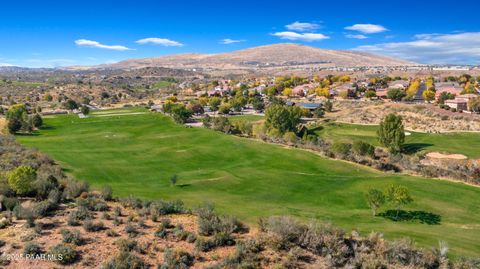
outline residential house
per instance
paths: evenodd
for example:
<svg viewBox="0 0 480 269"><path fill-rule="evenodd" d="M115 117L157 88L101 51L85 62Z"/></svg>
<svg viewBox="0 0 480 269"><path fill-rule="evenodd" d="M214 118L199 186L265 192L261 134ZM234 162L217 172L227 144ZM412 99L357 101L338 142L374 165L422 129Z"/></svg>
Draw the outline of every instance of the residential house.
<svg viewBox="0 0 480 269"><path fill-rule="evenodd" d="M405 80L396 80L388 83L388 88L391 89L401 89L405 90L410 84L410 82Z"/></svg>
<svg viewBox="0 0 480 269"><path fill-rule="evenodd" d="M456 99L449 100L445 100L445 105L449 106L450 108L455 109L458 111L462 111L467 110L467 103L466 99L458 98L454 98Z"/></svg>
<svg viewBox="0 0 480 269"><path fill-rule="evenodd" d="M441 96L441 94L445 92L450 93L456 96L460 95L464 89L456 82L443 82L441 83L436 83L435 86L436 92L435 97L437 101L440 96Z"/></svg>
<svg viewBox="0 0 480 269"><path fill-rule="evenodd" d="M308 94L309 90L314 88L318 86L318 84L316 83L308 83L310 84L305 84L297 86L292 90L293 94L299 96L305 96Z"/></svg>
<svg viewBox="0 0 480 269"><path fill-rule="evenodd" d="M388 89L386 88L378 88L380 89L376 89L376 94L378 98L385 99L387 98Z"/></svg>

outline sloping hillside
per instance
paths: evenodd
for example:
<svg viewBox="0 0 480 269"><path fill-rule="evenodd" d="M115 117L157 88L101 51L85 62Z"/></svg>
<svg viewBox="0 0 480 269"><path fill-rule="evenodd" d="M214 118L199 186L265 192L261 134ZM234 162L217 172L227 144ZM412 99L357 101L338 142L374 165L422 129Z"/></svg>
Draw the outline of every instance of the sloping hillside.
<svg viewBox="0 0 480 269"><path fill-rule="evenodd" d="M302 45L286 43L262 46L225 53L217 54L182 54L165 56L153 58L135 59L131 59L108 65L102 65L97 67L110 68L131 68L154 67L185 68L207 68L230 69L249 69L261 67L280 67L306 65L354 67L355 66L387 66L410 65L414 63L403 60L377 55L354 51L340 50L328 50Z"/></svg>

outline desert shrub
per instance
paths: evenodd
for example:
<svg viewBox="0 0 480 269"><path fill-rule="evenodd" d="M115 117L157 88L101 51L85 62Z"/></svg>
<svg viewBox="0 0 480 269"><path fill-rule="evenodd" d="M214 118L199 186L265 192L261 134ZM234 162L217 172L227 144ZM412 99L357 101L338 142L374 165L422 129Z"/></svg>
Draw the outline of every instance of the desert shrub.
<svg viewBox="0 0 480 269"><path fill-rule="evenodd" d="M390 242L387 249L386 254L386 258L389 263L395 264L395 263L407 266L424 266L424 256L422 251L415 249L413 242L410 240L404 239L402 240L398 240Z"/></svg>
<svg viewBox="0 0 480 269"><path fill-rule="evenodd" d="M79 225L79 222L86 219L91 217L91 216L87 209L83 207L79 207L78 209L71 212L67 218L67 223L71 226L75 226Z"/></svg>
<svg viewBox="0 0 480 269"><path fill-rule="evenodd" d="M122 251L117 255L112 258L100 268L105 269L141 269L148 268L148 267L141 258L134 254L129 252Z"/></svg>
<svg viewBox="0 0 480 269"><path fill-rule="evenodd" d="M326 257L331 266L344 266L347 262L354 254L352 247L345 238L345 234L343 230L338 229L328 225L313 222L303 228L303 232L298 241L299 245L317 255Z"/></svg>
<svg viewBox="0 0 480 269"><path fill-rule="evenodd" d="M107 186L102 187L101 194L102 199L104 199L104 200L108 201L112 200L113 194L112 188L110 186L106 185Z"/></svg>
<svg viewBox="0 0 480 269"><path fill-rule="evenodd" d="M237 219L233 217L229 216L221 216L217 215L212 204L208 204L204 206L197 209L196 212L198 216L198 230L201 235L212 235L216 233L222 232L227 234L234 233L242 232L248 229Z"/></svg>
<svg viewBox="0 0 480 269"><path fill-rule="evenodd" d="M290 217L271 217L266 220L262 222L262 229L267 232L270 236L270 241L273 248L281 250L282 249L288 250L292 245L297 243L300 237L304 231L305 227L297 222L297 221Z"/></svg>
<svg viewBox="0 0 480 269"><path fill-rule="evenodd" d="M176 239L181 240L186 240L187 237L189 233L182 228L184 227L180 224L177 224L173 230L173 234Z"/></svg>
<svg viewBox="0 0 480 269"><path fill-rule="evenodd" d="M102 217L102 219L107 220L111 220L112 219L110 214L107 212L103 212Z"/></svg>
<svg viewBox="0 0 480 269"><path fill-rule="evenodd" d="M84 198L77 198L76 202L79 207L84 207L92 211L106 211L109 209L107 204L104 200L91 196L90 197Z"/></svg>
<svg viewBox="0 0 480 269"><path fill-rule="evenodd" d="M129 239L120 239L115 242L115 244L121 252L130 252L136 250L138 246L136 241Z"/></svg>
<svg viewBox="0 0 480 269"><path fill-rule="evenodd" d="M77 245L77 246L82 244L83 242L83 240L80 234L79 230L73 229L75 230L72 230L62 229L61 232L63 238L63 242L72 244Z"/></svg>
<svg viewBox="0 0 480 269"><path fill-rule="evenodd" d="M56 205L61 201L62 193L61 191L57 189L54 189L49 192L47 199L51 204Z"/></svg>
<svg viewBox="0 0 480 269"><path fill-rule="evenodd" d="M185 211L184 203L182 201L178 200L176 201L158 201L152 202L149 206L150 210L150 214L165 215L169 214L184 213Z"/></svg>
<svg viewBox="0 0 480 269"><path fill-rule="evenodd" d="M55 256L57 259L56 261L61 264L65 265L74 263L79 257L79 255L77 251L70 246L62 243L54 246L49 249L48 254Z"/></svg>
<svg viewBox="0 0 480 269"><path fill-rule="evenodd" d="M0 172L0 198L1 196L6 197L13 197L15 195L15 191L5 182L2 182L2 175Z"/></svg>
<svg viewBox="0 0 480 269"><path fill-rule="evenodd" d="M20 204L19 200L15 197L4 197L6 196L2 197L0 201L5 209L6 210L12 211L16 206Z"/></svg>
<svg viewBox="0 0 480 269"><path fill-rule="evenodd" d="M42 217L46 216L51 212L56 209L57 205L47 200L45 200L40 202L39 202L34 205L32 210L35 217Z"/></svg>
<svg viewBox="0 0 480 269"><path fill-rule="evenodd" d="M261 263L264 258L259 254L264 248L263 244L256 240L252 239L248 239L244 241L241 241L237 244L235 254L224 259L219 263L207 268L213 269L230 268L262 268Z"/></svg>
<svg viewBox="0 0 480 269"><path fill-rule="evenodd" d="M216 233L213 237L213 244L215 247L226 246L230 246L235 245L235 241L231 235L230 233L220 232L218 233Z"/></svg>
<svg viewBox="0 0 480 269"><path fill-rule="evenodd" d="M36 237L37 239L37 234L35 233L29 233L31 234L22 235L20 238L20 239L22 242L26 242L34 240Z"/></svg>
<svg viewBox="0 0 480 269"><path fill-rule="evenodd" d="M105 227L104 223L99 221L97 222L93 222L92 220L88 219L84 221L83 228L88 232L96 232L104 229Z"/></svg>
<svg viewBox="0 0 480 269"><path fill-rule="evenodd" d="M142 200L133 196L134 195L130 195L130 196L123 198L120 199L120 202L123 207L128 208L134 208L132 209L142 208Z"/></svg>
<svg viewBox="0 0 480 269"><path fill-rule="evenodd" d="M373 157L375 153L375 147L370 144L367 143L362 141L355 141L352 146L352 150L357 154L363 156L368 156Z"/></svg>
<svg viewBox="0 0 480 269"><path fill-rule="evenodd" d="M65 182L66 186L64 192L65 198L70 199L74 199L78 197L83 193L87 193L89 191L89 187L88 183L84 181L69 180Z"/></svg>
<svg viewBox="0 0 480 269"><path fill-rule="evenodd" d="M331 151L334 153L336 157L340 158L344 158L349 155L350 151L352 146L351 145L347 143L335 142L331 147Z"/></svg>
<svg viewBox="0 0 480 269"><path fill-rule="evenodd" d="M18 219L24 219L28 218L28 217L33 215L33 213L31 209L29 208L24 208L21 204L17 204L13 209L13 215Z"/></svg>
<svg viewBox="0 0 480 269"><path fill-rule="evenodd" d="M109 237L116 237L118 236L118 232L117 234L114 230L111 229L108 229L106 232L106 235Z"/></svg>
<svg viewBox="0 0 480 269"><path fill-rule="evenodd" d="M128 223L125 227L125 231L128 235L132 237L137 235L138 234L138 230L137 229L132 223Z"/></svg>
<svg viewBox="0 0 480 269"><path fill-rule="evenodd" d="M195 249L198 251L207 252L214 248L215 246L214 242L205 238L201 237L202 238L197 238L195 242Z"/></svg>
<svg viewBox="0 0 480 269"><path fill-rule="evenodd" d="M454 264L454 268L457 269L469 269L480 268L480 258L474 258L460 257Z"/></svg>
<svg viewBox="0 0 480 269"><path fill-rule="evenodd" d="M38 255L42 253L43 252L41 247L38 244L34 243L27 243L24 248L23 250L23 254L26 255Z"/></svg>
<svg viewBox="0 0 480 269"><path fill-rule="evenodd" d="M186 238L185 240L189 243L193 243L195 242L197 237L196 236L194 233L188 233Z"/></svg>
<svg viewBox="0 0 480 269"><path fill-rule="evenodd" d="M34 230L37 234L41 234L43 230L44 226L43 223L37 221L35 224L34 229Z"/></svg>
<svg viewBox="0 0 480 269"><path fill-rule="evenodd" d="M117 206L116 206L113 211L114 212L114 216L118 217L122 216L121 208Z"/></svg>
<svg viewBox="0 0 480 269"><path fill-rule="evenodd" d="M32 188L33 190L36 194L37 199L43 200L48 198L49 193L53 190L58 188L58 181L54 176L50 175L46 179L42 179L38 178L37 180L32 183Z"/></svg>
<svg viewBox="0 0 480 269"><path fill-rule="evenodd" d="M163 269L168 269L187 268L193 265L194 257L187 252L183 250L179 250L177 249L173 250L171 249L167 249L164 254L164 263L158 268Z"/></svg>

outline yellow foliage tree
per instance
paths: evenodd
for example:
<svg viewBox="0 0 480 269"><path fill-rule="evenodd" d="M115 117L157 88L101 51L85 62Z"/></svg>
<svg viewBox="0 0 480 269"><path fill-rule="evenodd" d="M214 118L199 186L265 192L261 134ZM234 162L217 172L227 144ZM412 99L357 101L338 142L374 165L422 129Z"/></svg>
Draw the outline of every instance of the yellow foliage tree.
<svg viewBox="0 0 480 269"><path fill-rule="evenodd" d="M318 96L323 96L328 98L330 95L329 88L327 87L317 87L316 89L315 87L315 92L317 95Z"/></svg>
<svg viewBox="0 0 480 269"><path fill-rule="evenodd" d="M289 97L287 96L291 96L293 94L293 90L290 88L285 88L282 92L283 95Z"/></svg>
<svg viewBox="0 0 480 269"><path fill-rule="evenodd" d="M414 96L417 92L420 86L420 81L418 80L414 80L410 85L407 90L406 92L407 94L407 98L410 98Z"/></svg>
<svg viewBox="0 0 480 269"><path fill-rule="evenodd" d="M423 95L424 100L427 101L431 101L435 99L435 91L431 89L427 89L429 90L425 90L422 95Z"/></svg>

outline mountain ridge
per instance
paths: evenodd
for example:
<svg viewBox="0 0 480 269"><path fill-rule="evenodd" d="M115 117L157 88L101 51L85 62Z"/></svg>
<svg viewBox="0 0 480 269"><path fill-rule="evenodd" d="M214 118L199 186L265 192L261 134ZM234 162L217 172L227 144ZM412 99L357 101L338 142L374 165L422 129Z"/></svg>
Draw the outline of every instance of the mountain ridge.
<svg viewBox="0 0 480 269"><path fill-rule="evenodd" d="M386 56L351 50L339 50L323 49L309 46L290 43L280 43L249 48L228 52L211 54L193 53L189 53L175 54L155 57L124 60L116 63L87 67L85 68L101 68L124 69L151 67L163 67L181 69L209 68L214 69L246 69L308 65L321 66L355 67L364 66L392 66L415 65L415 63L400 59L393 58Z"/></svg>

